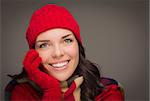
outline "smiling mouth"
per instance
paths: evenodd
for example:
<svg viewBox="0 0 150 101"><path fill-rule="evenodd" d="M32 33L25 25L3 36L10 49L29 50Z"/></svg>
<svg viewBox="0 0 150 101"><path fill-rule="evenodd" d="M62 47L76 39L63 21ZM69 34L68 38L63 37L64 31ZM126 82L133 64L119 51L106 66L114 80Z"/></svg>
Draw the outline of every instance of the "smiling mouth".
<svg viewBox="0 0 150 101"><path fill-rule="evenodd" d="M49 65L55 68L60 68L64 67L68 64L70 60L66 60L68 61L57 62L59 63L49 64Z"/></svg>

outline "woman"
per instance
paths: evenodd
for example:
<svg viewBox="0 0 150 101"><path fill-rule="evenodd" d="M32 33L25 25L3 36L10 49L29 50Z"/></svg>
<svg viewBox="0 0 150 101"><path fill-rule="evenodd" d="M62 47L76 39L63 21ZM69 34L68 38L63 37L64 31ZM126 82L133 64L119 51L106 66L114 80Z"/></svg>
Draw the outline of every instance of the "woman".
<svg viewBox="0 0 150 101"><path fill-rule="evenodd" d="M100 101L109 101L113 100L122 101L124 97L118 84L115 80L107 78L101 78L96 65L86 59L85 54L80 35L80 30L78 24L68 10L63 7L53 4L49 4L42 7L33 13L26 34L26 38L28 42L30 50L27 53L23 62L23 71L20 75L13 76L14 80L10 82L6 88L6 99L14 101L32 100L53 101L62 101L60 100L69 101L89 101L93 100Z"/></svg>

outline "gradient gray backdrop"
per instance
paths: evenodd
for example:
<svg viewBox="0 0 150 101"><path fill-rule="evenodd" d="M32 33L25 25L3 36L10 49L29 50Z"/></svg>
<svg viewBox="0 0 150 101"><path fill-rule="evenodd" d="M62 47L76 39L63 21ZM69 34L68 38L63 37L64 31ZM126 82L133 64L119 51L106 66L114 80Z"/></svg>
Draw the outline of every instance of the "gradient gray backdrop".
<svg viewBox="0 0 150 101"><path fill-rule="evenodd" d="M94 62L98 63L101 67L101 71L102 75L107 77L111 77L119 81L124 87L126 96L126 100L148 100L148 91L149 87L148 82L148 55L148 1L142 0L2 0L2 62L2 67L1 71L2 83L2 91L10 79L5 75L20 73L22 68L22 63L24 56L28 49L28 47L25 39L25 35L26 29L28 25L31 14L38 8L45 4L50 3L55 1L58 4L62 5L69 9L75 17L79 24L81 29L81 34L86 51L87 57Z"/></svg>

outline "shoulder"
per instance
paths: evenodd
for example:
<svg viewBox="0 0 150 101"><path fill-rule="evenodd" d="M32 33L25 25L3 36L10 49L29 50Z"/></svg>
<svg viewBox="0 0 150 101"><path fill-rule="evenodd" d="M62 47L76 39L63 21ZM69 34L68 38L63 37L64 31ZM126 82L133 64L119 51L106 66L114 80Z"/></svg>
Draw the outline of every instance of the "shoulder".
<svg viewBox="0 0 150 101"><path fill-rule="evenodd" d="M124 101L124 92L122 87L119 82L118 82L115 80L111 78L102 77L100 81L101 85L103 85L104 89L102 93L101 93L96 97L96 101L114 101L115 100L120 101Z"/></svg>
<svg viewBox="0 0 150 101"><path fill-rule="evenodd" d="M5 89L5 100L9 101L10 100L20 100L31 99L32 100L39 99L39 96L37 91L27 82L21 83L17 82L17 80L13 80L9 82Z"/></svg>
<svg viewBox="0 0 150 101"><path fill-rule="evenodd" d="M15 80L16 79L12 80L6 85L4 92L4 96L5 100L8 100L9 101L11 94L11 92L14 90L15 86L19 83Z"/></svg>

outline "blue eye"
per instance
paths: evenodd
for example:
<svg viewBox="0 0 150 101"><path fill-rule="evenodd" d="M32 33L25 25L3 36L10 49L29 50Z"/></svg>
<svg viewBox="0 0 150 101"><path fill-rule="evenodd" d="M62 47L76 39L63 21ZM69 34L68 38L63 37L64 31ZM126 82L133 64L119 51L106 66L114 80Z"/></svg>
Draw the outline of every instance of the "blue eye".
<svg viewBox="0 0 150 101"><path fill-rule="evenodd" d="M69 39L65 39L64 41L69 44L70 43L74 40Z"/></svg>
<svg viewBox="0 0 150 101"><path fill-rule="evenodd" d="M40 45L39 48L45 48L49 45L46 43L44 43Z"/></svg>

